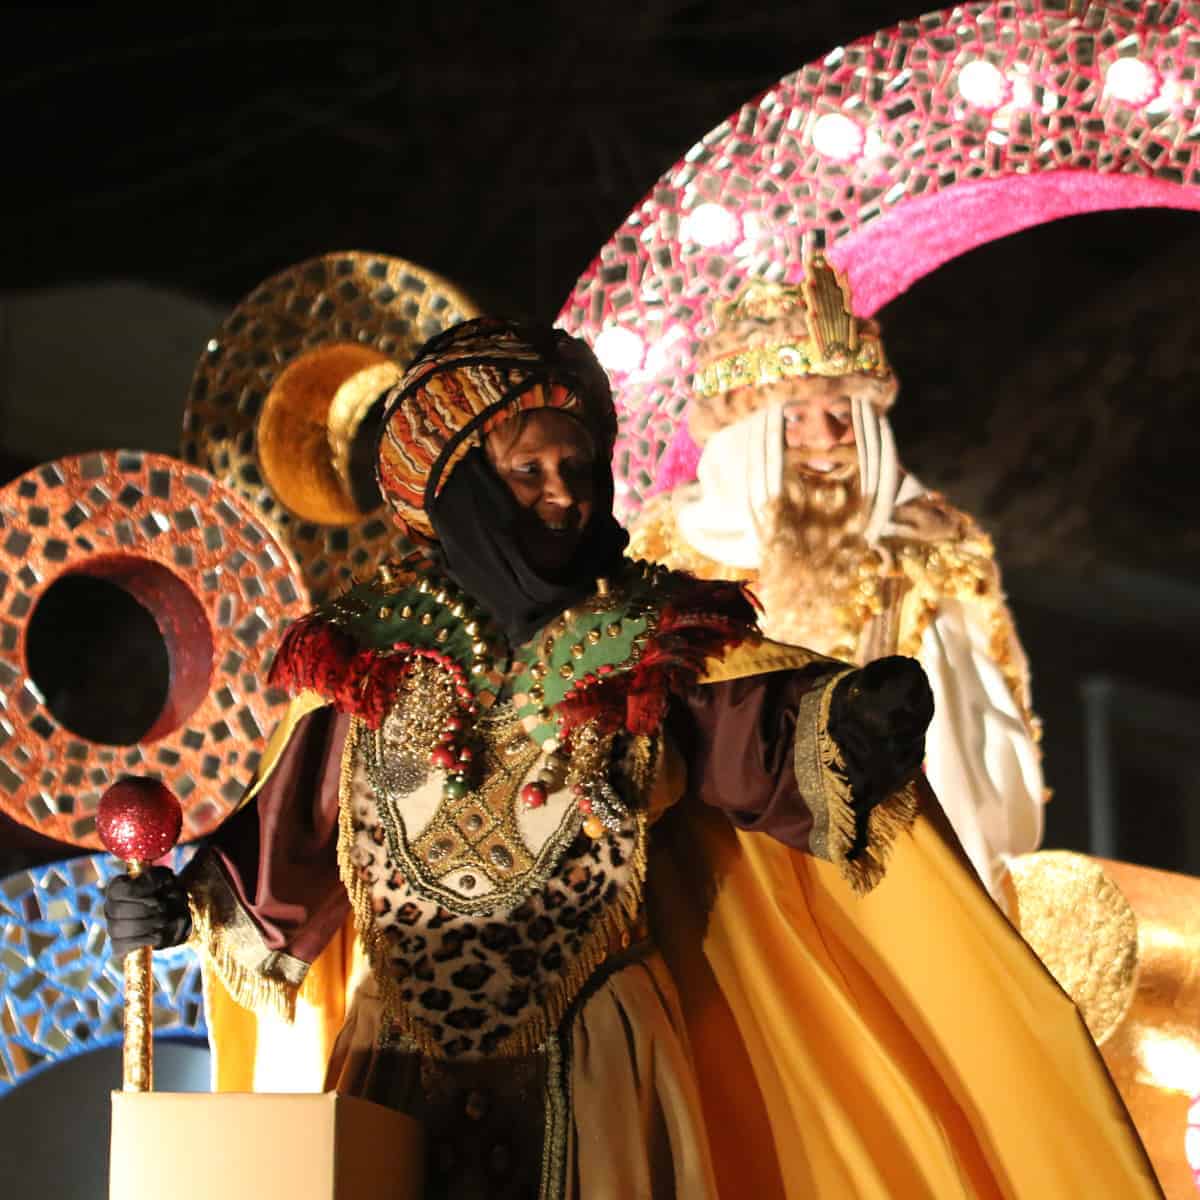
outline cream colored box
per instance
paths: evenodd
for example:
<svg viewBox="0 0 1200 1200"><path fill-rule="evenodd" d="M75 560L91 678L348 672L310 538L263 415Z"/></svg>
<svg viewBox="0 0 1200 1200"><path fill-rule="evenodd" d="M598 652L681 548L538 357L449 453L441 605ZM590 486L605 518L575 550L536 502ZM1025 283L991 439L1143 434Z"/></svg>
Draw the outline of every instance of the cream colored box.
<svg viewBox="0 0 1200 1200"><path fill-rule="evenodd" d="M363 1100L334 1094L112 1093L110 1200L274 1200L420 1200L423 1180L423 1126L404 1115Z"/></svg>

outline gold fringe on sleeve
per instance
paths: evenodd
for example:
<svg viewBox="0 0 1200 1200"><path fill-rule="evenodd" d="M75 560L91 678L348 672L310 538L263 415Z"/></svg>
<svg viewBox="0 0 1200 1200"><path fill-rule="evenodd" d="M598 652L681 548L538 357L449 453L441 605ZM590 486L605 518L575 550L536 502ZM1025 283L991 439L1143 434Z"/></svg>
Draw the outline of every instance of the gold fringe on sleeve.
<svg viewBox="0 0 1200 1200"><path fill-rule="evenodd" d="M257 1014L270 1013L290 1023L294 1020L296 1001L307 975L308 964L286 953L271 950L265 946L254 923L242 909L214 859L202 854L189 872L188 890L193 932L188 940L202 956L206 969L213 970L233 999L241 1006Z"/></svg>
<svg viewBox="0 0 1200 1200"><path fill-rule="evenodd" d="M851 668L831 676L822 687L809 692L801 699L797 719L794 757L796 776L801 792L814 820L808 848L813 855L835 865L857 893L868 893L884 876L888 854L897 835L909 829L916 817L918 802L915 786L910 782L875 807L868 817L866 847L851 860L847 856L855 840L856 827L850 786L845 776L845 766L840 750L828 729L830 707L836 683L852 672Z"/></svg>

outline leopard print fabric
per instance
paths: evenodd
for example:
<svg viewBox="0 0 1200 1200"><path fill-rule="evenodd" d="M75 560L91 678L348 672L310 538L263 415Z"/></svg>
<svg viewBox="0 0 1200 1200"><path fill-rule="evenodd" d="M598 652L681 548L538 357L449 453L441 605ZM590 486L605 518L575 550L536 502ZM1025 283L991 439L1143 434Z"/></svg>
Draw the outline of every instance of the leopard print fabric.
<svg viewBox="0 0 1200 1200"><path fill-rule="evenodd" d="M382 802L359 761L350 775L349 795L342 798L351 810L349 862L360 895L368 901L374 929L375 968L394 984L399 1003L398 1027L427 1053L440 1057L465 1058L517 1052L543 1041L605 953L614 935L631 924L640 904L644 823L632 816L619 831L594 840L580 832L566 848L548 881L511 910L472 915L456 913L438 901L421 895L390 856L380 806Z"/></svg>

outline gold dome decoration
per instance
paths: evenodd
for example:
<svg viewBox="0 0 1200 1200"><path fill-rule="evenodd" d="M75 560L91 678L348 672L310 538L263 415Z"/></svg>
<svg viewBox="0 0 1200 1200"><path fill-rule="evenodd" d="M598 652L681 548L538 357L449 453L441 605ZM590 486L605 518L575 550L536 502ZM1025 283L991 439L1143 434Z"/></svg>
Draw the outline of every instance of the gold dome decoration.
<svg viewBox="0 0 1200 1200"><path fill-rule="evenodd" d="M1189 1109L1200 1075L1200 879L1171 872L1060 851L1021 855L1009 863L1010 898L1017 927L1082 1013L1142 1140L1167 1200L1194 1198L1196 1189L1183 1147Z"/></svg>
<svg viewBox="0 0 1200 1200"><path fill-rule="evenodd" d="M1138 967L1138 920L1124 895L1096 859L1067 851L1045 851L1017 857L1009 863L1009 876L1015 893L1014 924L1059 984L1076 1004L1094 1040L1101 1046L1123 1020L1133 1001Z"/></svg>
<svg viewBox="0 0 1200 1200"><path fill-rule="evenodd" d="M434 273L400 258L362 252L337 252L299 263L266 281L240 302L200 356L185 411L183 454L242 495L271 520L295 554L314 602L319 601L406 548L375 490L370 444L381 402L421 345L433 335L479 313L473 302L454 285Z"/></svg>
<svg viewBox="0 0 1200 1200"><path fill-rule="evenodd" d="M264 481L287 510L301 520L329 526L351 526L363 516L354 498L350 459L353 440L374 403L398 381L401 371L398 365L373 348L353 343L331 343L300 355L281 372L267 394L257 426L259 464Z"/></svg>

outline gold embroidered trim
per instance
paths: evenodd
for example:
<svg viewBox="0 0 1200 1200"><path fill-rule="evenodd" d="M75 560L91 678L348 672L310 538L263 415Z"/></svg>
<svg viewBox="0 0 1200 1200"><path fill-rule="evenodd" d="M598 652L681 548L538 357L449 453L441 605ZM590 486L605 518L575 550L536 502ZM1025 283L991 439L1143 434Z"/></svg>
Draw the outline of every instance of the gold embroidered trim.
<svg viewBox="0 0 1200 1200"><path fill-rule="evenodd" d="M844 774L845 765L840 750L828 730L829 711L836 684L853 670L849 668L832 676L821 688L810 691L800 701L796 725L795 770L801 793L812 814L813 826L808 843L811 854L834 864L857 893L869 892L884 876L888 854L897 835L910 827L918 812L915 785L911 782L875 807L868 818L866 848L852 860L847 858L856 831L850 786ZM815 737L810 744L804 733L811 729Z"/></svg>
<svg viewBox="0 0 1200 1200"><path fill-rule="evenodd" d="M494 1053L502 1058L534 1053L555 1030L574 998L598 966L607 958L611 945L623 943L636 924L642 908L647 864L647 816L643 810L633 814L634 834L630 865L631 877L617 901L609 907L584 940L581 950L541 1003L540 1009L497 1045ZM364 728L359 718L351 721L341 765L339 799L338 869L349 898L357 932L380 989L383 1013L380 1026L385 1035L396 1026L426 1056L441 1059L446 1055L421 1022L413 1019L390 970L385 937L376 922L370 888L352 861L355 833L352 799L352 781L358 744ZM635 760L646 772L653 769L653 755L642 751ZM649 780L635 777L630 781L640 796Z"/></svg>
<svg viewBox="0 0 1200 1200"><path fill-rule="evenodd" d="M836 377L857 374L888 380L892 376L879 335L862 330L859 345L852 348L840 343L823 347L817 338L796 337L758 346L748 346L708 363L693 375L692 393L702 399L741 387L760 387L783 380L813 376Z"/></svg>
<svg viewBox="0 0 1200 1200"><path fill-rule="evenodd" d="M836 744L827 731L829 710L835 685L854 669L849 667L832 676L821 686L805 693L799 702L795 731L794 765L800 792L812 815L813 826L809 839L809 850L815 856L830 862L840 862L852 843L854 828L850 786L838 769L843 765Z"/></svg>
<svg viewBox="0 0 1200 1200"><path fill-rule="evenodd" d="M387 840L388 852L415 892L462 915L472 915L514 908L528 895L546 885L563 853L580 830L580 815L575 804L565 805L560 823L535 852L526 846L518 825L517 808L521 786L543 753L529 737L510 703L500 703L477 721L478 751L483 757L482 778L470 792L457 799L442 798L434 818L419 835L411 839L400 806L404 793L387 785L387 757L395 752L395 744L380 731L363 730L358 741L364 769ZM468 866L488 878L494 890L470 898L438 881ZM471 813L480 815L482 832L473 839L462 828L462 820ZM428 851L442 842L446 852L431 871ZM501 869L489 855L499 852L506 865ZM414 698L406 694L400 703L410 707Z"/></svg>
<svg viewBox="0 0 1200 1200"><path fill-rule="evenodd" d="M209 855L199 856L195 868L189 872L188 897L192 920L192 932L188 940L201 954L235 1002L254 1013L270 1012L290 1023L294 1020L296 1000L307 978L308 964L293 956L266 948L257 928L241 907L224 877L220 867Z"/></svg>
<svg viewBox="0 0 1200 1200"><path fill-rule="evenodd" d="M789 646L766 638L756 638L745 641L716 660L710 660L700 683L712 684L775 671L803 669L813 664L827 663L832 666L841 665L838 661L800 647Z"/></svg>
<svg viewBox="0 0 1200 1200"><path fill-rule="evenodd" d="M552 1200L563 1195L567 1154L566 1149L571 1108L570 1091L570 1067L568 1062L564 1070L564 1056L558 1035L549 1038L542 1049L545 1065L545 1084L543 1096L544 1122L542 1164L538 1200Z"/></svg>

